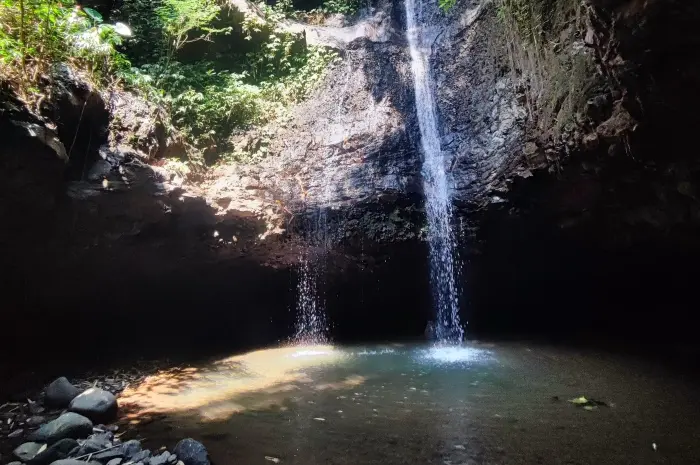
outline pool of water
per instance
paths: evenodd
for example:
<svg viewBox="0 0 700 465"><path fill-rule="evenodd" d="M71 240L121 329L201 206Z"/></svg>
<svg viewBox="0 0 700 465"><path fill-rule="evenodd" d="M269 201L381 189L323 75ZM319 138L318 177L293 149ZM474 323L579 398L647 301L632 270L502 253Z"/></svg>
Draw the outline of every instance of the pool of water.
<svg viewBox="0 0 700 465"><path fill-rule="evenodd" d="M208 448L215 465L283 463L304 465L417 464L696 464L700 463L700 405L695 384L665 372L663 368L609 355L534 346L478 344L449 349L420 345L391 344L367 347L306 346L273 348L221 359L205 365L161 372L125 392L121 399L126 419L151 448L170 446L183 436L200 439ZM581 396L601 402L590 411L568 401Z"/></svg>

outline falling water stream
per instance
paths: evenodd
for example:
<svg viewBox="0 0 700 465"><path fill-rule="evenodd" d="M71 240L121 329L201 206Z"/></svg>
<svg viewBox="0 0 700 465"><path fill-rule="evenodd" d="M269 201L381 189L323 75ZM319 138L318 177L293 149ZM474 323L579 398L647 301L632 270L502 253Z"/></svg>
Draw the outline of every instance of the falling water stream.
<svg viewBox="0 0 700 465"><path fill-rule="evenodd" d="M437 313L435 328L435 335L440 342L457 343L463 340L464 330L460 323L459 314L459 294L456 276L459 271L456 259L455 239L452 227L453 210L444 159L440 144L432 79L429 61L432 42L428 37L427 28L422 27L423 15L421 0L405 0L407 24L407 34L411 59L411 65L414 81L416 109L420 132L423 157L423 174L428 226L429 253L431 281Z"/></svg>

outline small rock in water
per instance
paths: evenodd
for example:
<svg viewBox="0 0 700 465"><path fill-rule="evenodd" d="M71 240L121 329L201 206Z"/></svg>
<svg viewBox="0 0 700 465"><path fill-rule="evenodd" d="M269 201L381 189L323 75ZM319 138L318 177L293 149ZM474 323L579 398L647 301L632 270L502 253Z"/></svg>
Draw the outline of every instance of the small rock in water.
<svg viewBox="0 0 700 465"><path fill-rule="evenodd" d="M454 448L458 450L465 450L465 446L461 445L455 445Z"/></svg>
<svg viewBox="0 0 700 465"><path fill-rule="evenodd" d="M269 456L264 456L265 460L275 463L280 463L281 461L280 459L275 457Z"/></svg>
<svg viewBox="0 0 700 465"><path fill-rule="evenodd" d="M24 430L20 428L11 432L7 437L10 438L16 438L22 435L24 431Z"/></svg>
<svg viewBox="0 0 700 465"><path fill-rule="evenodd" d="M82 415L94 421L99 422L108 423L112 421L116 418L118 407L116 397L112 394L101 389L91 388L76 396L70 403L69 410Z"/></svg>
<svg viewBox="0 0 700 465"><path fill-rule="evenodd" d="M173 451L184 464L185 465L210 465L207 451L203 444L191 438L180 440L173 450Z"/></svg>
<svg viewBox="0 0 700 465"><path fill-rule="evenodd" d="M6 465L23 465L22 462L14 461L15 462L11 462Z"/></svg>
<svg viewBox="0 0 700 465"><path fill-rule="evenodd" d="M321 422L325 422L326 421L325 418L317 417L315 418L313 418L313 420Z"/></svg>
<svg viewBox="0 0 700 465"><path fill-rule="evenodd" d="M172 464L176 464L177 460L178 462L177 456L176 454L172 454L172 452L168 458L167 463Z"/></svg>
<svg viewBox="0 0 700 465"><path fill-rule="evenodd" d="M34 457L28 461L27 460L28 465L47 465L59 460L64 459L69 457L71 452L78 446L78 442L73 439L66 438L58 441L52 445L41 451Z"/></svg>
<svg viewBox="0 0 700 465"><path fill-rule="evenodd" d="M19 459L23 462L27 462L38 454L41 450L45 448L45 445L40 443L34 442L29 442L21 445L14 449L13 454Z"/></svg>
<svg viewBox="0 0 700 465"><path fill-rule="evenodd" d="M108 464L106 465L120 465L123 459L121 458L115 458L106 463Z"/></svg>
<svg viewBox="0 0 700 465"><path fill-rule="evenodd" d="M47 406L57 408L66 408L70 403L80 392L77 388L73 385L64 377L60 377L47 386L45 392L45 402Z"/></svg>
<svg viewBox="0 0 700 465"><path fill-rule="evenodd" d="M76 413L68 412L60 416L54 420L42 426L36 431L29 436L30 440L38 442L44 442L51 444L61 439L69 438L74 439L87 438L92 432L93 426L91 421L83 416Z"/></svg>

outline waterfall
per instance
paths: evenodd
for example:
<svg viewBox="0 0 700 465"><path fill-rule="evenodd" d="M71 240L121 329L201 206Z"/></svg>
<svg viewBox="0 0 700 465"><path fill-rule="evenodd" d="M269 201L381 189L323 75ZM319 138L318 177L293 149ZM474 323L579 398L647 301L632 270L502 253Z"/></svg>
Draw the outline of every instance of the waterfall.
<svg viewBox="0 0 700 465"><path fill-rule="evenodd" d="M297 287L297 315L294 340L298 343L305 344L315 344L328 342L328 327L325 300L323 292L323 280L326 270L326 260L327 252L330 246L331 237L329 233L327 211L327 202L330 198L332 183L326 182L321 196L319 205L313 208L312 213L308 215L304 227L307 249L301 254Z"/></svg>
<svg viewBox="0 0 700 465"><path fill-rule="evenodd" d="M407 30L415 92L415 100L423 157L423 166L422 170L428 225L430 276L436 311L435 335L440 342L453 343L461 342L465 334L459 320L459 294L456 277L459 271L456 255L455 239L452 227L453 209L444 158L441 151L432 78L429 63L432 41L427 39L426 28L418 26L423 20L423 16L421 0L405 0ZM437 0L427 0L436 4Z"/></svg>

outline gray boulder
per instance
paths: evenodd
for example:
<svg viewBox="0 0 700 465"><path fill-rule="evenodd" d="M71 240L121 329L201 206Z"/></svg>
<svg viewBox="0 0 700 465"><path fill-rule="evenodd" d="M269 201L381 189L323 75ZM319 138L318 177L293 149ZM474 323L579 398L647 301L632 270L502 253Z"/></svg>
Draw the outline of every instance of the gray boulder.
<svg viewBox="0 0 700 465"><path fill-rule="evenodd" d="M93 421L101 423L108 423L114 420L117 416L118 404L115 396L109 392L96 388L90 388L77 396L70 402L69 409L71 411L85 416Z"/></svg>
<svg viewBox="0 0 700 465"><path fill-rule="evenodd" d="M23 462L26 462L35 457L44 446L45 445L40 443L34 442L29 442L23 444L19 446L13 451L13 455Z"/></svg>
<svg viewBox="0 0 700 465"><path fill-rule="evenodd" d="M29 440L37 442L44 442L52 444L62 439L68 438L75 439L86 438L92 433L93 423L87 418L74 412L69 412L63 414L56 419L42 426L36 431L29 436Z"/></svg>
<svg viewBox="0 0 700 465"><path fill-rule="evenodd" d="M68 458L71 452L78 446L78 442L74 439L67 438L58 441L37 454L32 458L27 461L27 465L47 465L58 460Z"/></svg>
<svg viewBox="0 0 700 465"><path fill-rule="evenodd" d="M79 389L74 386L64 377L60 377L52 382L46 387L45 394L45 404L50 407L57 408L66 408L74 398L80 393Z"/></svg>
<svg viewBox="0 0 700 465"><path fill-rule="evenodd" d="M207 451L203 444L191 438L187 438L178 442L172 452L186 465L210 465Z"/></svg>

